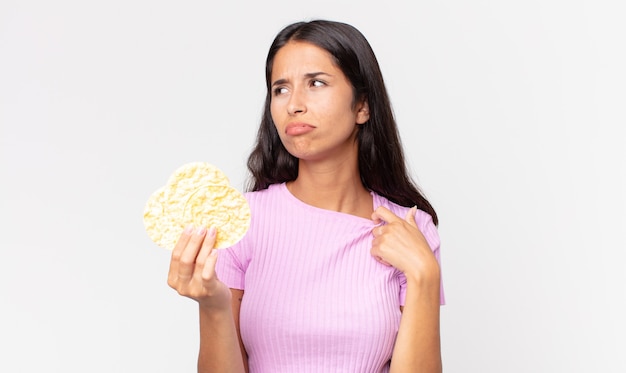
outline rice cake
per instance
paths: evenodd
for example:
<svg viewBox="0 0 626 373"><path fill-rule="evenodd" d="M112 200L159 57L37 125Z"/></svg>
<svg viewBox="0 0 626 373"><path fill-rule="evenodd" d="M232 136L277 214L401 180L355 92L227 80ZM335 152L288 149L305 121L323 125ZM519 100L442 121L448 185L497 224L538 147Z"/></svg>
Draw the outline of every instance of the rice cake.
<svg viewBox="0 0 626 373"><path fill-rule="evenodd" d="M166 185L158 189L150 196L144 210L144 222L145 228L151 240L161 247L168 249L173 249L185 227L191 223L195 226L216 227L217 233L215 248L221 248L230 247L240 240L246 232L250 223L250 210L247 201L239 191L229 185L229 181L223 172L216 167L206 162L195 162L184 165L176 170L169 178Z"/></svg>

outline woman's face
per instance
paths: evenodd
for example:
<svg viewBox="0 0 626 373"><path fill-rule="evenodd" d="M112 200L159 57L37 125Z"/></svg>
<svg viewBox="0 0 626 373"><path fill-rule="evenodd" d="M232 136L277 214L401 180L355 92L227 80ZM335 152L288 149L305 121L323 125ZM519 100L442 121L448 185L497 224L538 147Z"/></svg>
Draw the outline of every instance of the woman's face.
<svg viewBox="0 0 626 373"><path fill-rule="evenodd" d="M369 119L368 106L366 101L354 103L352 86L344 74L335 64L330 54L325 50L307 42L297 42L291 41L281 48L274 57L271 79L271 114L277 130L283 144L290 154L302 160L344 159L348 156L355 156L357 149L356 138L357 126L364 123Z"/></svg>

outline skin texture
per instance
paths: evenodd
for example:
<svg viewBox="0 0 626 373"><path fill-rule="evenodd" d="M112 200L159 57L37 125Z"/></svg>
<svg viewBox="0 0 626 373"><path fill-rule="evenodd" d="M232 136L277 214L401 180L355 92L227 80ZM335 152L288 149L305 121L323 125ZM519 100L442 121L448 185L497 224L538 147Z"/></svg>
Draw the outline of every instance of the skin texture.
<svg viewBox="0 0 626 373"><path fill-rule="evenodd" d="M289 42L276 53L272 73L272 92L271 113L281 140L289 152L298 158L298 177L286 186L295 197L312 206L354 215L387 223L373 229L372 256L385 265L393 265L407 276L407 295L392 359L391 372L441 372L439 321L440 272L438 264L428 244L415 223L415 209L410 210L406 217L399 217L383 207L373 211L371 196L361 183L358 164L356 135L360 125L366 125L369 118L369 108L366 100L355 101L351 84L326 51L309 43L301 42ZM214 230L194 229L190 226L182 235L176 247L173 251L168 283L182 295L197 300L200 310L200 350L198 364L198 372L247 372L247 358L239 334L239 310L244 291L228 288L218 280L215 271Z"/></svg>

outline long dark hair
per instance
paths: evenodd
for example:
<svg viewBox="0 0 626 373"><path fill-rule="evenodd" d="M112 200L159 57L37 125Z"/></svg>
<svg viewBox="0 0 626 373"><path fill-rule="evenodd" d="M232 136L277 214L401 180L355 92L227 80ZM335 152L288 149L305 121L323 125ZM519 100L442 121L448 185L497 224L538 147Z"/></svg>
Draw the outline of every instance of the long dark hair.
<svg viewBox="0 0 626 373"><path fill-rule="evenodd" d="M279 137L270 113L271 95L271 76L274 58L278 50L290 41L301 41L313 44L329 52L333 56L334 61L352 84L354 93L353 102L363 99L368 101L370 116L365 124L359 126L357 137L358 147L358 161L361 180L365 188L375 192L393 202L406 207L416 206L431 215L434 223L438 223L436 212L409 176L395 119L379 65L374 53L366 38L354 27L344 23L322 20L290 24L277 34L269 50L266 61L266 81L267 91L263 114L255 146L248 159L247 165L251 175L247 190L256 191L265 189L272 184L295 180L298 175L298 160L285 149Z"/></svg>

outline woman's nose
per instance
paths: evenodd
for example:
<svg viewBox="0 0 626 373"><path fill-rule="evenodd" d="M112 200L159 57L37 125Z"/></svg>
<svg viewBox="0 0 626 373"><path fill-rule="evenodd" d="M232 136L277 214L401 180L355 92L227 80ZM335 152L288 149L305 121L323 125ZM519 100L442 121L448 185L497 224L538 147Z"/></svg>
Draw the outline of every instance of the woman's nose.
<svg viewBox="0 0 626 373"><path fill-rule="evenodd" d="M306 106L304 98L304 94L297 90L293 90L289 99L287 110L288 110L289 115L293 115L300 114L306 112Z"/></svg>

